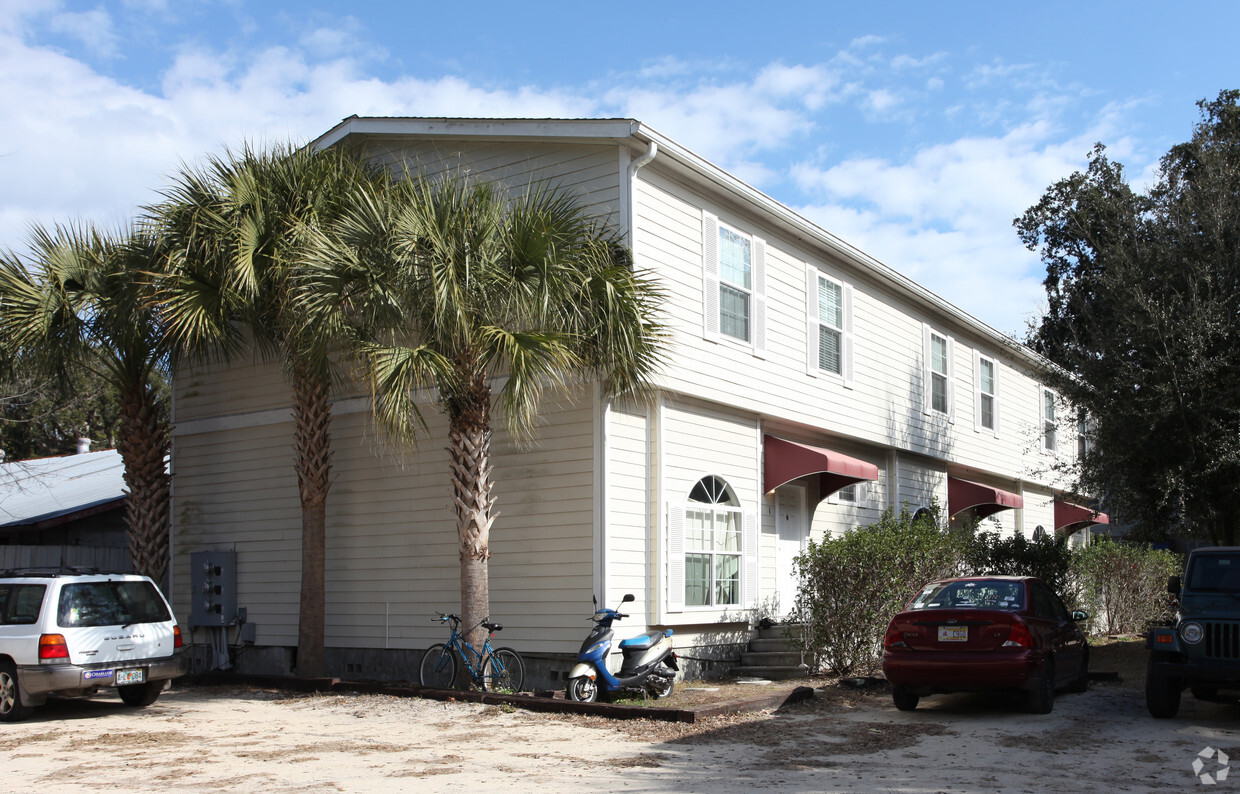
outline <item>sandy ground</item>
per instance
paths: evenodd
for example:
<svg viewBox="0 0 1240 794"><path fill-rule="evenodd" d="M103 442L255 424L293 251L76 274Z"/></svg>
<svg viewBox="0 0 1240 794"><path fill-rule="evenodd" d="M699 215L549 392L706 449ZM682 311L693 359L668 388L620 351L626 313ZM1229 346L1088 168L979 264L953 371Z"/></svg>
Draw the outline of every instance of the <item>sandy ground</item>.
<svg viewBox="0 0 1240 794"><path fill-rule="evenodd" d="M536 714L493 706L369 695L300 695L256 689L176 687L148 709L132 710L113 698L52 702L23 723L0 725L0 790L12 792L185 791L414 792L463 791L475 786L499 786L509 791L747 792L757 790L872 792L1075 792L1093 789L1147 792L1200 788L1191 764L1206 747L1221 749L1240 766L1240 702L1198 703L1187 693L1177 720L1152 720L1145 711L1139 680L1096 685L1084 695L1059 695L1052 715L1029 716L1011 699L978 694L926 698L915 713L896 712L887 693L829 689L813 701L777 712L717 718L695 726ZM1221 791L1240 784L1238 775L1208 788ZM1215 773L1223 769L1213 755L1201 771Z"/></svg>

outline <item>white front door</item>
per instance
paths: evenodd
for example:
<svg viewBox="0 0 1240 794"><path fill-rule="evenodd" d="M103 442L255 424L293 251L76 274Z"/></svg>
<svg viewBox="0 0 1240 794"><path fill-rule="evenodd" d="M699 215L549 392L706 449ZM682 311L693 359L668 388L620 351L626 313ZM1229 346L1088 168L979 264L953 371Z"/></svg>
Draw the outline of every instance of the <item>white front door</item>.
<svg viewBox="0 0 1240 794"><path fill-rule="evenodd" d="M808 534L806 526L806 490L803 486L785 485L776 490L776 594L778 601L775 612L783 618L790 614L795 603L797 588L793 559L803 551Z"/></svg>

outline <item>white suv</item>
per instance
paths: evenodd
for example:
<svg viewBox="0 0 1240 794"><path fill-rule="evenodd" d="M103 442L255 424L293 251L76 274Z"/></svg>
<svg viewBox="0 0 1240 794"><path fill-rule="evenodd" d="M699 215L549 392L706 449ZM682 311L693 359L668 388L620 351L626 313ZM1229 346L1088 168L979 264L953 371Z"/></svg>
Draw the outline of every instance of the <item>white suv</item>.
<svg viewBox="0 0 1240 794"><path fill-rule="evenodd" d="M27 717L33 707L43 704L49 695L83 696L95 694L100 687L115 687L121 699L131 707L153 704L168 681L188 671L188 659L182 649L182 635L168 603L152 580L146 576L65 569L27 569L0 572L0 721L15 721Z"/></svg>

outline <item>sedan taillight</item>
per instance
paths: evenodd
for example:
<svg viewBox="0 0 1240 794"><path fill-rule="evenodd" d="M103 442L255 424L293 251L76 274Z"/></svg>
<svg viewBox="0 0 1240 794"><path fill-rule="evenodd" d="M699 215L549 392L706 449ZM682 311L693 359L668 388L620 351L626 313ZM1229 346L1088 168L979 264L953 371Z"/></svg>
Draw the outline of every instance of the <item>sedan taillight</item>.
<svg viewBox="0 0 1240 794"><path fill-rule="evenodd" d="M1007 640L1003 643L1003 647L1014 647L1033 648L1034 644L1032 635L1029 630L1027 625L1021 620L1014 615Z"/></svg>
<svg viewBox="0 0 1240 794"><path fill-rule="evenodd" d="M40 661L58 659L69 659L69 654L67 644L63 635L55 634L42 634L39 641L38 657Z"/></svg>
<svg viewBox="0 0 1240 794"><path fill-rule="evenodd" d="M907 644L904 642L902 633L897 628L895 621L892 621L886 631L883 642L884 648L908 648Z"/></svg>

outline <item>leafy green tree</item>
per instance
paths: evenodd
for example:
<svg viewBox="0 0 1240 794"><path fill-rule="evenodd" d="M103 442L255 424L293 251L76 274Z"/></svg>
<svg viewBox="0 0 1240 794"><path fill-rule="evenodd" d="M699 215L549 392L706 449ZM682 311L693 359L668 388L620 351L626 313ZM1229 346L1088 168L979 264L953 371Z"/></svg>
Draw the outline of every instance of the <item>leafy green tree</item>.
<svg viewBox="0 0 1240 794"><path fill-rule="evenodd" d="M170 479L164 462L170 448L165 374L169 355L162 314L153 302L151 274L159 269L166 255L161 242L150 230L137 225L119 234L109 234L87 225L33 228L30 264L9 253L0 257L0 345L12 371L39 382L52 382L62 396L84 377L103 380L117 393L120 412L117 446L122 458L128 496L126 506L130 553L135 570L162 583L168 566Z"/></svg>
<svg viewBox="0 0 1240 794"><path fill-rule="evenodd" d="M338 374L333 356L345 342L324 332L323 318L303 300L303 279L312 244L310 231L344 212L355 185L387 179L377 168L338 149L323 151L284 145L260 151L249 147L208 159L204 167L183 169L152 213L169 242L171 261L162 278L161 300L167 313L170 336L190 356L235 356L252 349L279 359L292 389L295 461L302 515L302 549L297 674L314 678L324 674L325 630L326 507L331 481L331 389Z"/></svg>
<svg viewBox="0 0 1240 794"><path fill-rule="evenodd" d="M1102 145L1092 151L1088 168L1050 186L1040 201L1014 222L1022 241L1046 263L1047 312L1029 336L1030 344L1058 366L1045 374L1064 399L1087 415L1089 447L1079 469L1080 491L1106 494L1108 509L1136 527L1137 536L1156 540L1165 533L1205 535L1218 544L1240 543L1240 375L1235 339L1240 338L1240 160L1240 91L1230 90L1199 104L1200 118L1189 141L1173 148L1162 158L1156 182L1146 194L1133 191L1120 165L1109 160Z"/></svg>
<svg viewBox="0 0 1240 794"><path fill-rule="evenodd" d="M489 612L488 562L490 533L497 516L491 443L497 409L509 434L519 440L532 437L541 397L547 388L599 380L605 396L645 394L661 362L662 328L656 318L662 294L651 281L632 269L628 254L573 198L559 191L534 189L513 197L497 184L473 183L458 174L435 179L410 176L383 188L361 190L338 222L326 230L315 247L323 273L310 275L307 286L326 306L345 307L326 328L351 324L372 390L379 423L398 437L412 442L424 426L415 395L428 388L448 418L451 484L459 545L462 617L472 645L480 646L484 630L475 627ZM368 283L364 309L340 298Z"/></svg>

